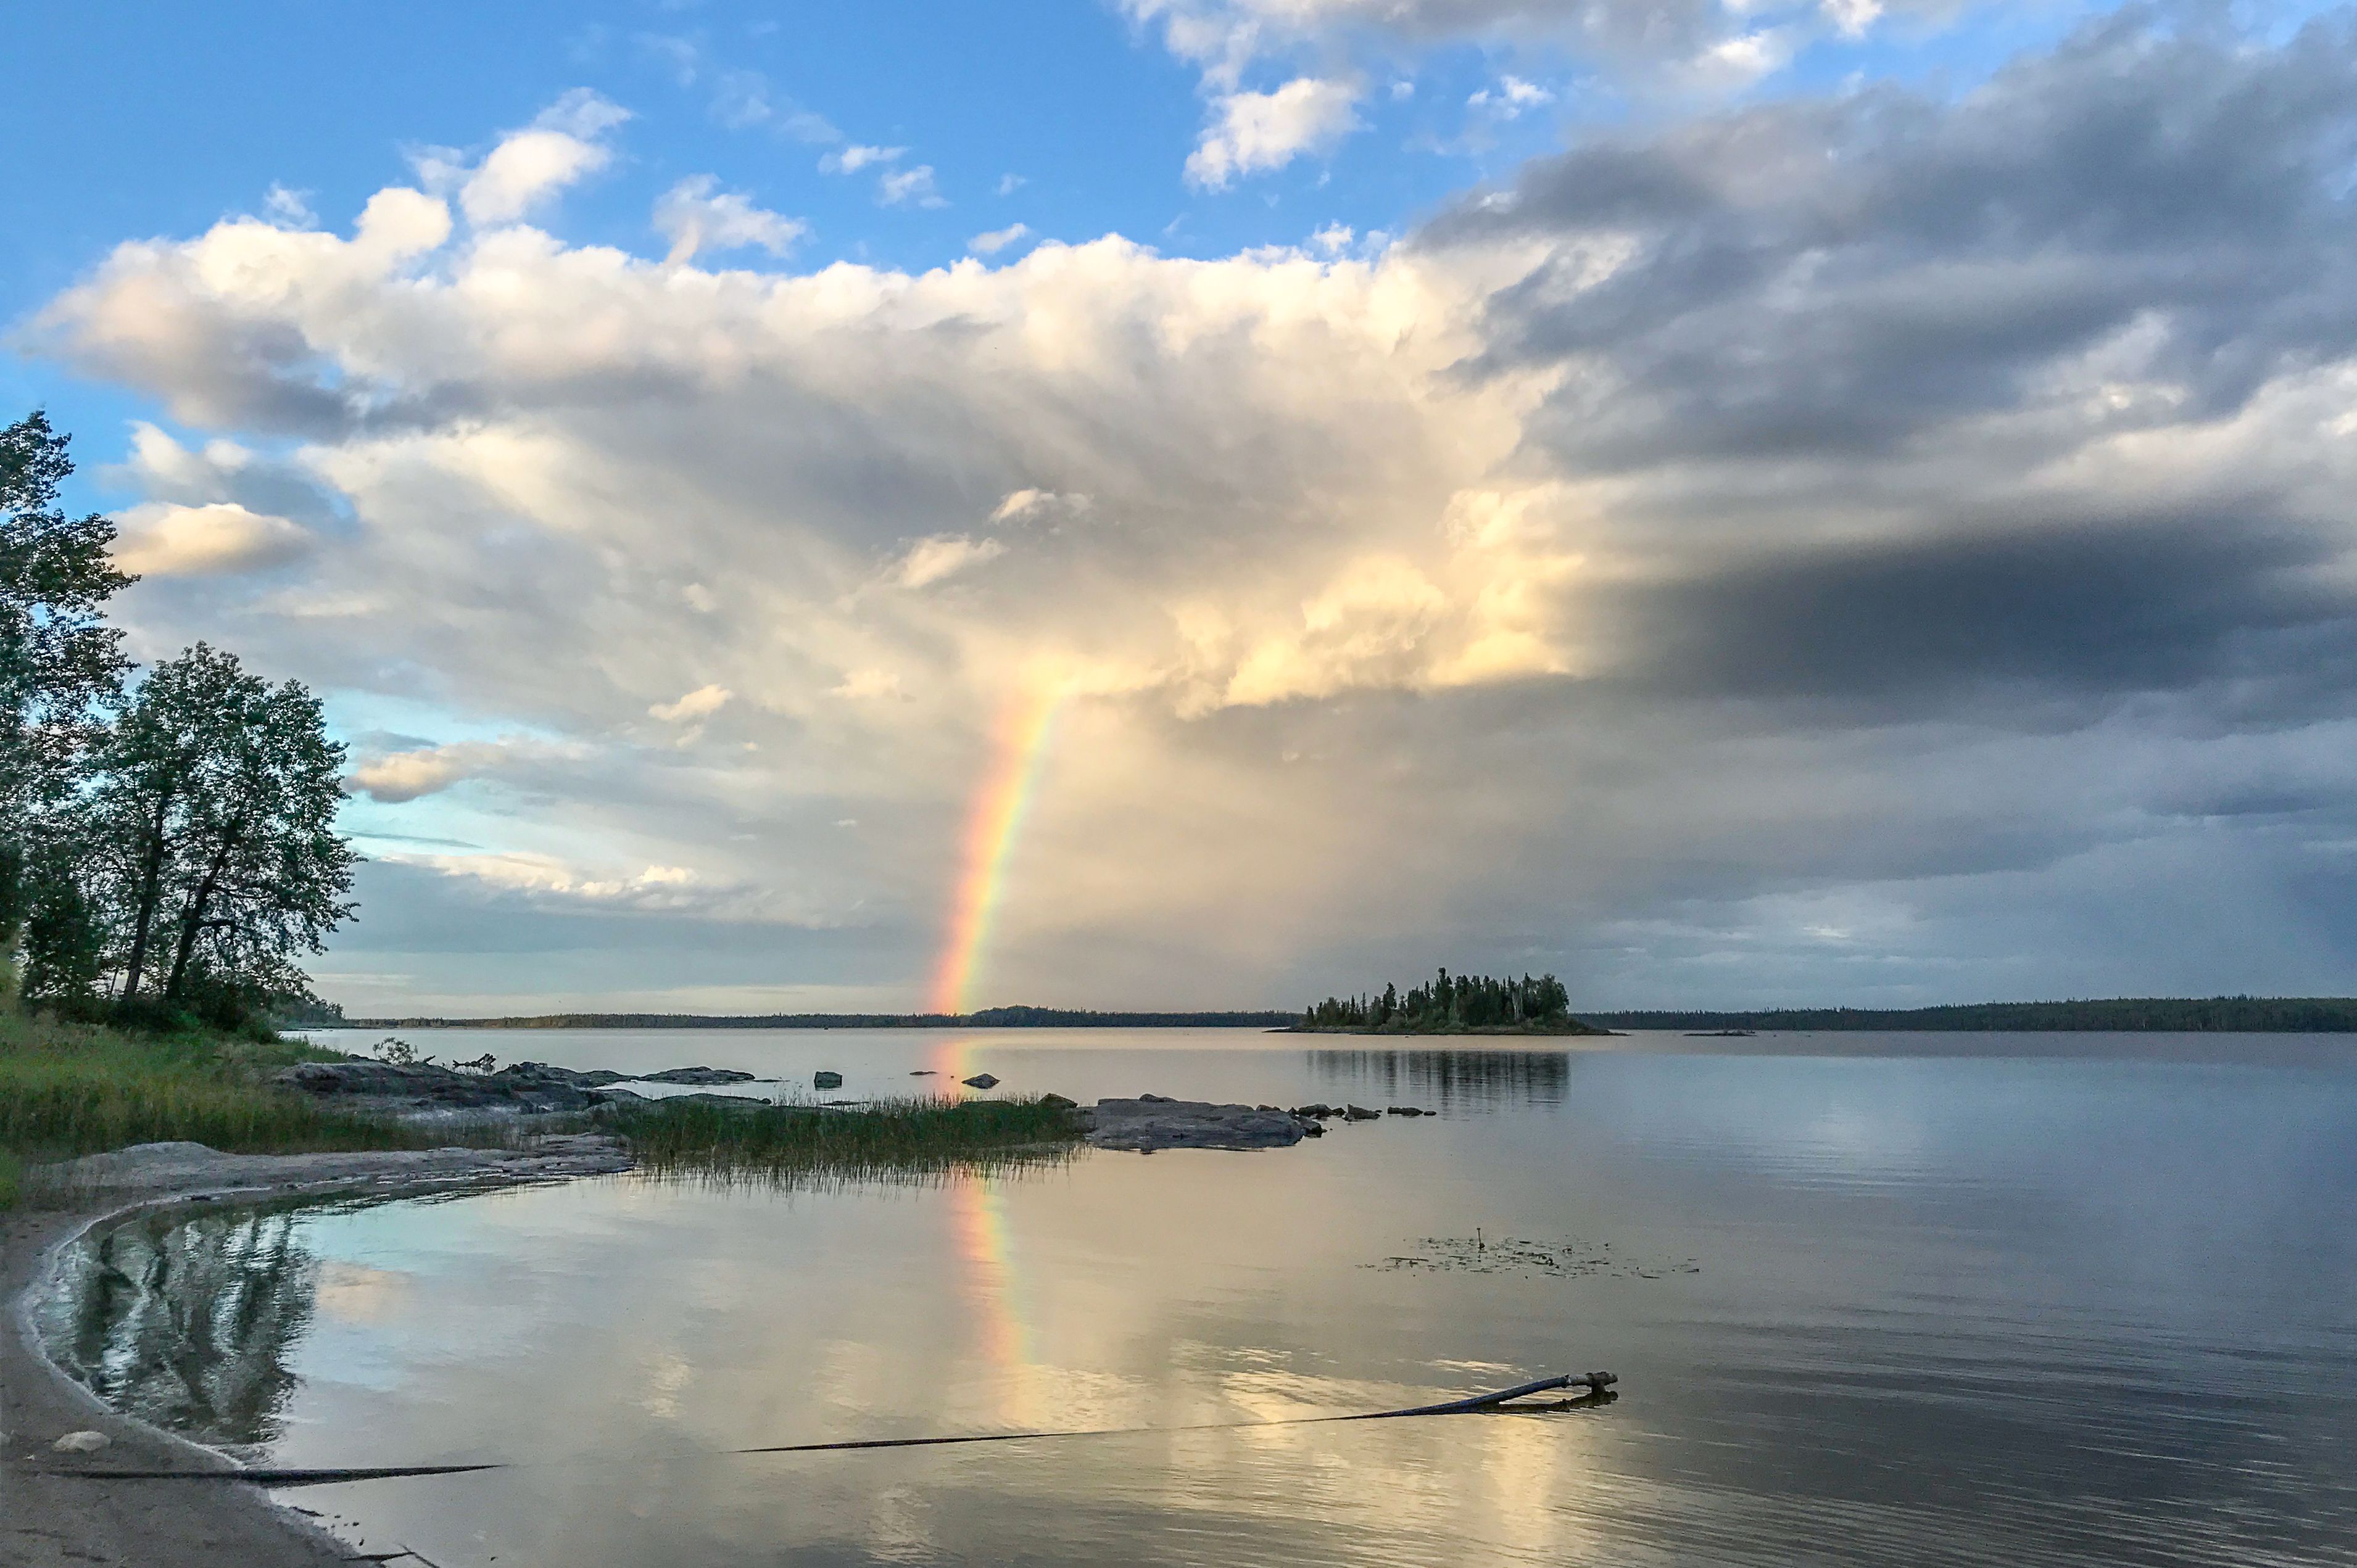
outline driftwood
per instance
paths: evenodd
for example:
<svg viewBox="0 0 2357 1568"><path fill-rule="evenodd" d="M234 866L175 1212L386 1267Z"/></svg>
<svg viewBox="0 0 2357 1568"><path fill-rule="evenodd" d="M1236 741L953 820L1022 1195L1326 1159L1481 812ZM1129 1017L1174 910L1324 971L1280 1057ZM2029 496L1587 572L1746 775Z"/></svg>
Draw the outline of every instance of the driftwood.
<svg viewBox="0 0 2357 1568"><path fill-rule="evenodd" d="M1558 1411L1609 1403L1617 1376L1608 1370L1555 1377L1454 1401L1388 1411L1173 1426L993 1433L922 1437L844 1440L725 1450L712 1456L822 1453L1171 1433L1214 1431L1514 1411ZM502 1462L474 1464L346 1468L256 1468L210 1470L121 1470L93 1469L43 1472L88 1479L228 1481L287 1487L366 1480L449 1476L512 1467ZM1577 1389L1584 1391L1581 1398L1542 1405L1519 1405L1515 1402L1546 1391Z"/></svg>

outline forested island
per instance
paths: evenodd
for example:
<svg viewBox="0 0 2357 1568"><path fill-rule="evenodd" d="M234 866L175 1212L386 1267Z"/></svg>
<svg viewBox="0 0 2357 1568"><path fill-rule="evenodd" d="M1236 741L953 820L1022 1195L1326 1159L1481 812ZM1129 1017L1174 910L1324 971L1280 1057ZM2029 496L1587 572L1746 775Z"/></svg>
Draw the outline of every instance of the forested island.
<svg viewBox="0 0 2357 1568"><path fill-rule="evenodd" d="M1389 983L1381 993L1327 999L1309 1007L1289 1025L1294 1032L1423 1035L1462 1034L1577 1036L1603 1036L1613 1032L1571 1015L1566 990L1555 975L1495 978L1484 975L1452 976L1443 967L1433 981L1403 993Z"/></svg>
<svg viewBox="0 0 2357 1568"><path fill-rule="evenodd" d="M379 1029L482 1028L487 1029L678 1028L799 1029L1086 1027L1278 1027L1296 1022L1293 1015L1278 1011L1110 1012L1017 1005L989 1008L968 1014L790 1014L758 1015L712 1015L673 1014L582 1013L510 1017L420 1017L315 1020L314 1026Z"/></svg>
<svg viewBox="0 0 2357 1568"><path fill-rule="evenodd" d="M2206 998L2145 998L1956 1004L1900 1010L1831 1008L1748 1011L1622 1011L1590 1015L1596 1022L1619 1029L1674 1030L2131 1032L2338 1033L2357 1031L2357 998L2271 998L2238 995Z"/></svg>

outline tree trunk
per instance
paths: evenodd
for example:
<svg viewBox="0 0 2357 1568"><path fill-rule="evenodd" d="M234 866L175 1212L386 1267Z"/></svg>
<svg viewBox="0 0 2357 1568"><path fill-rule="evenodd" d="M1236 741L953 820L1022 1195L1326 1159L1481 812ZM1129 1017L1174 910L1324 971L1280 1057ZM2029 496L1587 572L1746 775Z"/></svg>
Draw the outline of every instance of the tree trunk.
<svg viewBox="0 0 2357 1568"><path fill-rule="evenodd" d="M233 823L225 835L204 876L182 913L180 935L163 995L168 1000L178 1000L181 995L188 967L198 938L205 924L205 912L232 850L242 837L242 823Z"/></svg>
<svg viewBox="0 0 2357 1568"><path fill-rule="evenodd" d="M142 870L132 940L121 1002L129 1003L137 995L149 944L156 909L160 895L160 875L167 850L165 823L175 791L167 790L159 799L150 829L148 849Z"/></svg>

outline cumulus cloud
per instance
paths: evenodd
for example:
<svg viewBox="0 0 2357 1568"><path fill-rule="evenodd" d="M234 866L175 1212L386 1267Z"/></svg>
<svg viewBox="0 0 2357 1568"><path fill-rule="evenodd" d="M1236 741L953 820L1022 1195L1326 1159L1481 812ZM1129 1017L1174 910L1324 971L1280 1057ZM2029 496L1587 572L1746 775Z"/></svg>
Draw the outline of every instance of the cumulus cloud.
<svg viewBox="0 0 2357 1568"><path fill-rule="evenodd" d="M702 252L759 248L773 256L784 256L809 231L805 222L756 207L747 194L717 190L717 178L705 174L681 180L657 200L653 213L653 225L670 242L669 263L684 263Z"/></svg>
<svg viewBox="0 0 2357 1568"><path fill-rule="evenodd" d="M1237 177L1279 169L1302 154L1328 149L1359 124L1355 107L1361 95L1357 82L1303 76L1267 92L1239 91L1220 96L1212 104L1212 120L1186 165L1187 180L1196 188L1214 190L1227 188Z"/></svg>
<svg viewBox="0 0 2357 1568"><path fill-rule="evenodd" d="M460 206L471 222L481 225L508 222L522 217L561 189L607 166L613 155L602 139L607 132L630 119L629 113L587 89L573 90L546 111L530 127L506 134L459 187Z"/></svg>
<svg viewBox="0 0 2357 1568"><path fill-rule="evenodd" d="M339 692L438 694L471 713L615 749L564 808L565 830L611 848L560 857L576 890L639 875L580 867L727 865L806 929L834 929L884 989L923 970L966 800L1010 703L1064 695L990 983L999 996L1114 1002L1201 972L1204 1003L1294 993L1427 960L1564 968L1593 1003L2330 986L2357 951L2343 845L2357 839L2357 575L2345 514L2357 464L2357 242L2344 177L2357 135L2357 38L2330 18L2280 40L2170 31L2132 16L2104 20L1953 99L1876 87L1593 134L1392 244L1173 258L1114 238L913 274L855 265L702 273L511 230L454 246L430 194L384 193L350 237L242 222L120 249L43 314L35 338L79 367L158 400L217 443L141 442L155 505L263 504L238 487L272 466L331 491L343 523L275 580L220 579L206 604L140 599L141 636L167 640L232 612L255 659ZM736 693L726 736L683 750L645 719L709 692ZM1088 527L1039 527L1053 499L1086 496ZM2212 895L2201 918L2170 914L2189 876Z"/></svg>
<svg viewBox="0 0 2357 1568"><path fill-rule="evenodd" d="M376 753L362 757L347 779L348 789L384 804L403 803L445 790L458 782L497 771L515 759L515 747L506 743L471 742Z"/></svg>
<svg viewBox="0 0 2357 1568"><path fill-rule="evenodd" d="M255 513L231 501L193 506L150 502L124 510L118 520L121 532L113 555L124 570L149 577L198 576L249 572L284 564L303 554L312 545L310 535L287 518Z"/></svg>

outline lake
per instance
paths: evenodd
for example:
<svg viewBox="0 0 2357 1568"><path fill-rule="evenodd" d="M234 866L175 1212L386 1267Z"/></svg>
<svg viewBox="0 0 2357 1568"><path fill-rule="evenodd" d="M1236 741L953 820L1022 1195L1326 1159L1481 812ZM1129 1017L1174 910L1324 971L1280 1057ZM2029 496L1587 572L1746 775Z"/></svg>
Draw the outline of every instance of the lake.
<svg viewBox="0 0 2357 1568"><path fill-rule="evenodd" d="M1792 1035L1722 1041L1655 1035L1457 1050L1239 1031L432 1031L409 1037L446 1059L490 1052L581 1068L741 1067L807 1089L816 1069L841 1070L845 1096L909 1093L987 1069L1013 1091L1422 1106L1437 1115L1342 1125L1287 1151L1096 1154L1015 1176L779 1193L611 1178L492 1194L134 1222L87 1244L72 1288L45 1313L53 1345L115 1402L270 1465L309 1467L506 1460L508 1470L290 1490L367 1552L413 1549L441 1567L677 1568L762 1563L2357 1563L2357 1041L2345 1036ZM1012 1430L1199 1426L1388 1409L1591 1368L1621 1375L1613 1403L1555 1412L1070 1437L967 1447L759 1456L721 1452L761 1444Z"/></svg>

